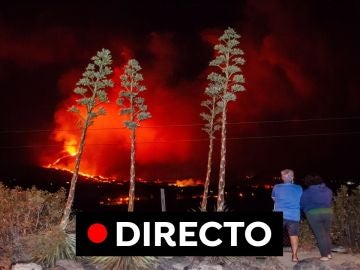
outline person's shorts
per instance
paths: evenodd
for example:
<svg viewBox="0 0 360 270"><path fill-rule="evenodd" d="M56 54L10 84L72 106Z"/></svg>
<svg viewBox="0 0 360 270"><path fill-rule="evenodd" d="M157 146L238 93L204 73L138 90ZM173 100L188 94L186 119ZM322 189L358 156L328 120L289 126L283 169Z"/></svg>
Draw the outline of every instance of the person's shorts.
<svg viewBox="0 0 360 270"><path fill-rule="evenodd" d="M284 219L283 222L283 227L286 228L287 231L289 236L297 236L299 235L300 227L299 221L296 221Z"/></svg>

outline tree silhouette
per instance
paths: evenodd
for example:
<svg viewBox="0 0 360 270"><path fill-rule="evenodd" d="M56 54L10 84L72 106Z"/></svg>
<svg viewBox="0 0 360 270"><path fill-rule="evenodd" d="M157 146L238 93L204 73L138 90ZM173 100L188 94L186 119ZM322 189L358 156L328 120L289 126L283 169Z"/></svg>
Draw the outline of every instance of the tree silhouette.
<svg viewBox="0 0 360 270"><path fill-rule="evenodd" d="M218 98L217 104L221 109L221 151L218 190L217 207L217 211L220 212L224 211L225 198L224 193L225 188L226 146L226 135L227 113L227 106L230 101L236 101L236 93L245 90L243 84L245 81L240 66L244 65L245 61L243 57L243 52L239 47L239 41L240 35L237 34L234 29L228 28L219 39L219 43L214 46L214 48L216 55L215 59L211 61L209 65L216 68L217 72L213 72L207 76L209 81L210 81L209 88L212 94Z"/></svg>
<svg viewBox="0 0 360 270"><path fill-rule="evenodd" d="M78 106L74 105L67 110L74 113L79 116L79 125L82 130L78 150L76 155L75 166L67 199L63 215L60 224L61 228L65 229L68 223L74 198L76 184L78 177L81 159L85 143L87 130L94 122L97 117L106 114L105 109L99 105L108 101L106 89L113 86L113 83L109 76L112 72L111 66L112 60L110 51L106 49L102 49L101 51L98 51L96 55L91 58L92 62L87 66L85 71L82 75L82 78L77 82L77 86L74 90L74 92L81 97L76 100Z"/></svg>
<svg viewBox="0 0 360 270"><path fill-rule="evenodd" d="M141 84L143 77L140 72L141 68L137 60L131 58L125 67L124 72L120 77L122 89L120 91L117 104L121 107L120 114L129 116L124 122L125 127L131 131L130 140L131 138L130 163L130 180L129 195L128 212L134 212L135 187L135 165L136 143L136 129L140 126L140 122L150 118L151 114L147 111L147 107L144 103L144 98L140 97L140 93L146 90L145 86Z"/></svg>
<svg viewBox="0 0 360 270"><path fill-rule="evenodd" d="M209 146L207 166L206 177L204 185L204 190L201 204L201 208L200 208L202 212L206 212L207 208L207 202L210 179L212 167L212 162L213 144L215 137L214 133L220 129L220 119L215 118L221 111L221 107L217 106L218 98L217 94L213 92L213 88L208 86L205 90L205 94L209 97L206 100L201 102L201 106L205 107L207 109L207 113L203 112L200 115L202 119L206 122L202 129L208 134L209 138Z"/></svg>

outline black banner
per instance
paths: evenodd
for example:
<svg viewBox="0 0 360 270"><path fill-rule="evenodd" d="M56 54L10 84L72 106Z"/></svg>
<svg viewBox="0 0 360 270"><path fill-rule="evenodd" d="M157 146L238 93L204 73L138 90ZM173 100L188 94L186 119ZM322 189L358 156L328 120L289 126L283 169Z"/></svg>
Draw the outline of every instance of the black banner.
<svg viewBox="0 0 360 270"><path fill-rule="evenodd" d="M282 239L282 214L274 212L258 213L173 213L131 213L123 212L99 213L86 212L77 214L76 227L76 256L279 256L283 256Z"/></svg>

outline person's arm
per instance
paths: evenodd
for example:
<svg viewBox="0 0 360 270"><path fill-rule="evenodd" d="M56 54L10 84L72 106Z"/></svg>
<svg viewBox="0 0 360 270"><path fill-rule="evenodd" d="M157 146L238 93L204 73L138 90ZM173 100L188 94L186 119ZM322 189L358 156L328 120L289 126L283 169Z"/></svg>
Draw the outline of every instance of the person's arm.
<svg viewBox="0 0 360 270"><path fill-rule="evenodd" d="M333 191L328 187L327 187L329 191L331 200L333 199Z"/></svg>
<svg viewBox="0 0 360 270"><path fill-rule="evenodd" d="M273 188L271 196L274 201L275 201L275 192L276 186L273 187L275 188Z"/></svg>
<svg viewBox="0 0 360 270"><path fill-rule="evenodd" d="M333 194L332 190L328 187L327 186L328 194L328 199L330 206L332 204L333 200Z"/></svg>
<svg viewBox="0 0 360 270"><path fill-rule="evenodd" d="M276 191L276 186L273 187L275 188L273 188L271 196L274 202L273 211L277 210L276 209L275 202L276 196L275 189Z"/></svg>
<svg viewBox="0 0 360 270"><path fill-rule="evenodd" d="M307 198L306 196L306 192L302 191L302 194L300 198L300 208L304 213L304 205L306 204Z"/></svg>

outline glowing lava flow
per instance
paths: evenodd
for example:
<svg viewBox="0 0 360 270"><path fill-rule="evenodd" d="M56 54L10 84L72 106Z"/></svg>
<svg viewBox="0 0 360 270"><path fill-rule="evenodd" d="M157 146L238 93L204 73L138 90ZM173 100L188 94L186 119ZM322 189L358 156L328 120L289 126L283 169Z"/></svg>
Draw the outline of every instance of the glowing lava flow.
<svg viewBox="0 0 360 270"><path fill-rule="evenodd" d="M93 175L81 172L79 172L79 175L84 177L87 179L91 179L91 180L103 182L110 183L117 181L118 180L114 177L108 177L100 175ZM75 171L60 166L56 166L56 162L67 157L73 157L70 155L66 155L68 156L64 156L58 159L53 163L43 167L50 168L56 170L69 172L69 173L73 174L74 172Z"/></svg>
<svg viewBox="0 0 360 270"><path fill-rule="evenodd" d="M53 162L47 165L43 166L44 167L56 170L68 172L72 174L75 172L71 169L74 165L72 164L77 154L77 143L75 139L70 139L64 143L64 147L60 157ZM153 182L159 184L166 183L170 186L173 186L181 188L184 187L192 187L199 186L203 185L203 181L199 179L187 178L189 179L177 179L165 181L162 181L158 179ZM127 181L120 181L115 177L109 177L97 174L84 173L86 172L80 170L79 174L86 179L89 180L106 183L112 183L117 182L119 185ZM137 183L141 183L145 184L150 182L142 178L137 178L136 181ZM122 202L125 202L125 199L122 199Z"/></svg>
<svg viewBox="0 0 360 270"><path fill-rule="evenodd" d="M74 172L73 170L69 169L61 164L61 161L63 161L66 159L71 158L75 158L77 154L76 143L77 142L73 141L68 144L66 144L63 151L65 154L60 157L53 162L44 167L53 169L57 170L66 171L73 174ZM96 180L103 182L113 182L117 179L113 177L108 177L100 175L94 175L82 172L79 172L79 176L80 175L89 179Z"/></svg>
<svg viewBox="0 0 360 270"><path fill-rule="evenodd" d="M203 185L203 181L199 179L196 179L190 178L188 179L176 180L175 183L173 181L170 181L174 183L168 183L169 186L182 187L192 187L199 186Z"/></svg>
<svg viewBox="0 0 360 270"><path fill-rule="evenodd" d="M65 154L57 159L52 163L51 163L45 167L50 168L56 168L56 165L60 163L63 160L67 158L74 157L75 157L77 153L76 144L77 144L75 140L72 140L65 145L64 146L64 151L63 151Z"/></svg>
<svg viewBox="0 0 360 270"><path fill-rule="evenodd" d="M52 163L46 166L48 168L56 168L56 165L64 159L67 158L74 157L76 156L76 152L75 154L68 154L64 155L57 159Z"/></svg>

